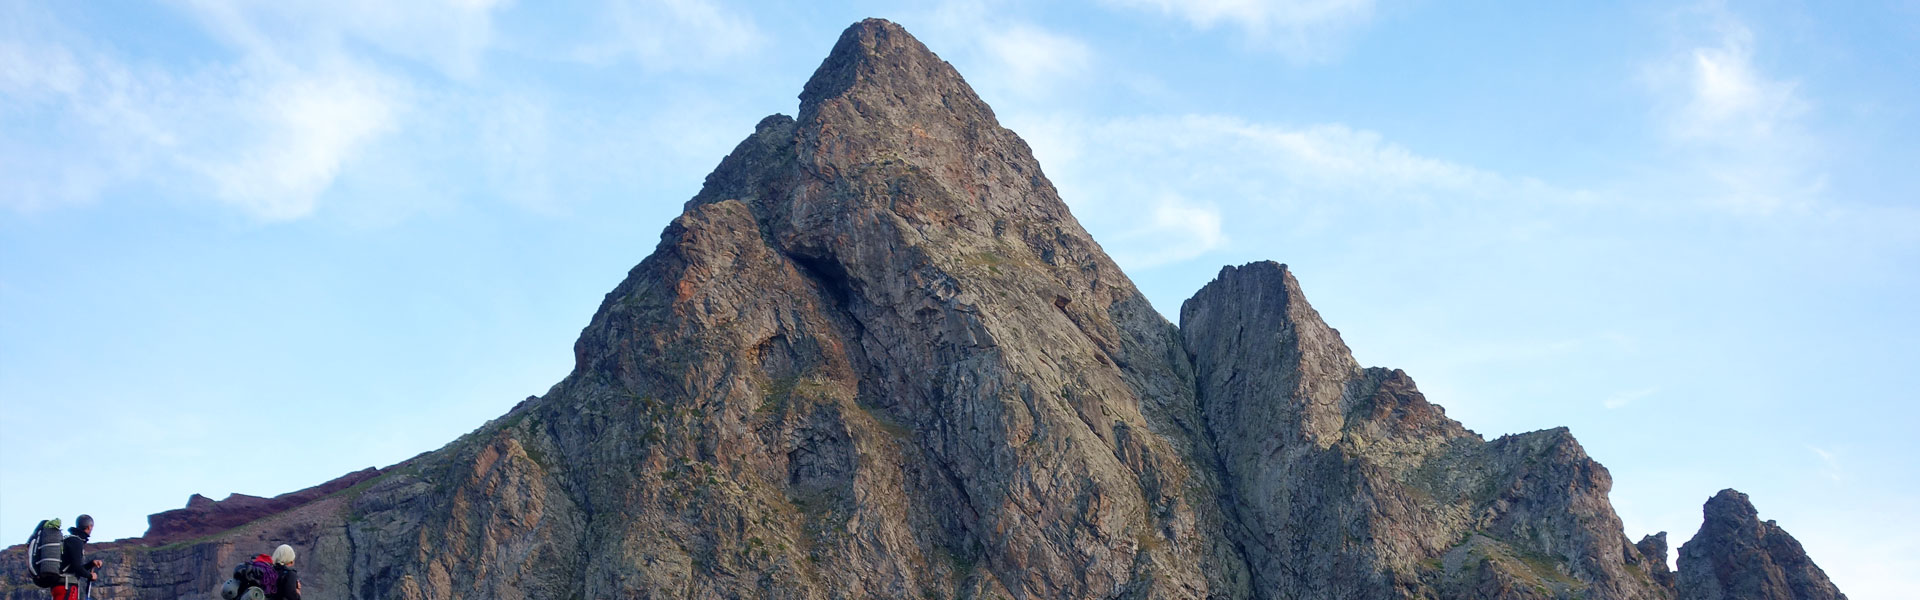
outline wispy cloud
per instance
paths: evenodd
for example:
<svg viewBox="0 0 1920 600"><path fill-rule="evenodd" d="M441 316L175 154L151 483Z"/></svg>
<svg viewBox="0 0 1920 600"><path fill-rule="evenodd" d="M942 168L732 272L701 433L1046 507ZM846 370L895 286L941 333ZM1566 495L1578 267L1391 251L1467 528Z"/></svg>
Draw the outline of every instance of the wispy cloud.
<svg viewBox="0 0 1920 600"><path fill-rule="evenodd" d="M1256 122L1224 115L1185 115L1181 116L1125 118L1083 127L1082 141L1068 152L1090 152L1139 157L1130 161L1165 165L1149 172L1177 181L1245 184L1267 192L1252 199L1280 200L1287 196L1282 188L1375 193L1388 200L1426 197L1438 192L1521 193L1546 190L1544 184L1528 179L1516 179L1466 165L1422 155L1385 139L1380 133L1335 123L1294 126Z"/></svg>
<svg viewBox="0 0 1920 600"><path fill-rule="evenodd" d="M1843 480L1842 469L1839 461L1838 452L1814 446L1810 444L1805 447L1821 460L1823 466L1822 474L1836 482Z"/></svg>
<svg viewBox="0 0 1920 600"><path fill-rule="evenodd" d="M1354 129L1342 124L1323 124L1294 129L1215 118L1190 118L1185 121L1197 130L1212 132L1270 159L1274 165L1286 168L1295 178L1333 187L1437 188L1463 189L1496 184L1501 178L1488 172L1442 160L1420 156L1400 146L1387 142L1376 132Z"/></svg>
<svg viewBox="0 0 1920 600"><path fill-rule="evenodd" d="M1099 63L1098 55L1083 39L1032 23L1024 17L1021 4L995 0L945 0L923 13L906 15L904 20L921 38L961 68L971 84L1000 110L1019 110L1022 106L1072 95L1065 92L1086 81Z"/></svg>
<svg viewBox="0 0 1920 600"><path fill-rule="evenodd" d="M1010 87L1018 93L1030 95L1042 95L1054 89L1054 83L1083 75L1092 62L1092 53L1085 43L1071 37L1055 33L1031 25L1019 24L1013 26L986 32L981 43L985 52L1000 64L1002 73Z"/></svg>
<svg viewBox="0 0 1920 600"><path fill-rule="evenodd" d="M1191 201L1171 193L1164 193L1154 203L1149 220L1140 227L1120 234L1117 239L1115 260L1125 267L1143 269L1192 259L1225 246L1229 240L1222 228L1222 217L1219 208L1211 204Z"/></svg>
<svg viewBox="0 0 1920 600"><path fill-rule="evenodd" d="M1205 30L1225 26L1238 29L1254 44L1274 48L1295 61L1317 61L1329 58L1336 53L1339 43L1349 32L1370 21L1374 12L1374 0L1106 0L1111 4L1127 8L1152 11L1182 19L1193 27Z"/></svg>
<svg viewBox="0 0 1920 600"><path fill-rule="evenodd" d="M1177 263L1223 249L1236 225L1211 216L1217 210L1242 216L1240 228L1255 220L1280 240L1317 227L1336 213L1350 210L1376 220L1386 215L1485 213L1490 205L1532 207L1546 204L1591 203L1591 195L1427 156L1390 141L1380 133L1333 122L1300 126L1252 121L1225 115L1142 116L1102 120L1065 114L1045 116L1013 114L1008 124L1026 138L1065 198L1090 228L1112 232L1108 248L1129 267L1142 268ZM1512 219L1484 224L1502 235L1531 235L1528 222ZM1174 241L1175 237L1130 234L1147 229L1187 232ZM1144 229L1137 220L1140 215L1155 215L1154 225Z"/></svg>
<svg viewBox="0 0 1920 600"><path fill-rule="evenodd" d="M379 75L344 66L326 72L281 72L233 91L231 111L224 114L243 132L229 142L212 144L205 152L180 154L175 158L213 183L218 197L266 220L285 220L311 215L319 198L364 145L396 128L397 114L402 108L401 85ZM223 132L195 132L213 140Z"/></svg>
<svg viewBox="0 0 1920 600"><path fill-rule="evenodd" d="M390 54L426 64L454 78L472 77L480 69L483 56L494 40L493 15L511 0L428 0L416 2L391 2L383 0L301 0L261 3L232 0L190 0L185 6L214 34L258 59L297 63L309 56L340 55L348 42L367 43Z"/></svg>
<svg viewBox="0 0 1920 600"><path fill-rule="evenodd" d="M733 10L713 0L614 0L605 4L602 16L604 28L599 39L577 46L572 53L573 59L594 64L608 64L629 59L646 70L661 71L705 67L749 54L765 43L766 38L747 12Z"/></svg>
<svg viewBox="0 0 1920 600"><path fill-rule="evenodd" d="M348 29L385 27L397 18L369 3L357 19L351 10L327 11L306 23L299 3L244 6L206 0L187 6L211 34L237 51L233 60L170 66L125 57L114 46L68 30L48 13L20 13L17 32L0 49L0 92L24 109L0 114L18 136L8 136L0 153L17 158L0 167L26 183L24 192L6 202L21 211L91 201L102 191L124 185L194 197L212 197L268 222L309 216L338 175L366 146L396 129L411 98L407 83L340 52L336 45ZM314 39L283 37L295 29Z"/></svg>
<svg viewBox="0 0 1920 600"><path fill-rule="evenodd" d="M1797 83L1768 74L1756 60L1760 39L1746 23L1720 3L1710 2L1679 12L1682 29L1680 48L1648 66L1646 79L1659 98L1666 135L1673 148L1692 162L1691 168L1709 177L1712 187L1706 191L1714 202L1739 210L1760 213L1803 208L1821 193L1826 177L1816 158L1822 141L1802 123L1814 106Z"/></svg>
<svg viewBox="0 0 1920 600"><path fill-rule="evenodd" d="M1608 397L1602 402L1605 408L1611 410L1622 408L1659 392L1659 387L1651 387L1642 389L1620 392Z"/></svg>
<svg viewBox="0 0 1920 600"><path fill-rule="evenodd" d="M31 114L5 114L4 119L42 120L35 124L20 123L23 135L5 143L35 145L52 137L67 138L39 149L50 152L7 167L23 169L17 181L37 182L10 201L18 210L89 201L101 190L137 178L206 193L266 220L285 220L310 215L319 196L360 147L392 129L404 103L405 87L379 74L342 62L305 67L255 60L229 65L212 65L181 73L130 64L102 51L47 43L13 42L0 51L0 70L8 73L0 93L33 104ZM27 147L9 148L6 154L26 157Z"/></svg>
<svg viewBox="0 0 1920 600"><path fill-rule="evenodd" d="M179 7L214 45L210 60L166 61L131 55L117 44L66 28L56 11L30 6L0 6L0 131L0 178L15 183L0 198L0 208L26 212L89 203L104 196L210 199L266 223L299 220L338 206L356 223L387 223L459 197L497 197L536 211L564 211L561 201L587 184L630 175L639 156L650 164L677 163L684 153L724 154L734 130L713 127L720 102L659 91L651 111L629 115L590 110L553 111L549 90L522 82L506 92L491 84L485 58L494 44L493 19L502 2L460 1L394 6L379 2L257 4L203 0ZM751 22L708 1L666 0L635 4L610 3L592 19L622 30L607 39L630 40L608 60L637 60L652 68L684 68L731 53L759 38ZM339 191L343 186L386 191L362 199ZM454 174L463 166L485 174L471 182ZM658 27L652 34L631 27Z"/></svg>
<svg viewBox="0 0 1920 600"><path fill-rule="evenodd" d="M1714 46L1693 48L1688 56L1687 66L1690 97L1675 123L1675 134L1681 138L1716 141L1769 138L1777 134L1782 124L1805 112L1806 106L1795 94L1795 85L1789 82L1771 80L1756 71L1752 61L1752 32L1736 22L1722 23L1721 40Z"/></svg>

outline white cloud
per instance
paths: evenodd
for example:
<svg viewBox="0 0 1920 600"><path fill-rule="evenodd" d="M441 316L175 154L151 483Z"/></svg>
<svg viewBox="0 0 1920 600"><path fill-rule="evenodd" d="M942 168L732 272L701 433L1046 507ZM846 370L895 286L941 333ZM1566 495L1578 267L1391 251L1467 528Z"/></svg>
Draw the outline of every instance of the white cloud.
<svg viewBox="0 0 1920 600"><path fill-rule="evenodd" d="M1820 458L1823 466L1821 473L1837 483L1842 480L1842 470L1838 458L1838 452L1821 448L1808 444L1806 448Z"/></svg>
<svg viewBox="0 0 1920 600"><path fill-rule="evenodd" d="M391 54L432 66L443 73L458 79L476 75L484 54L494 41L493 13L510 3L506 0L431 0L397 3L386 0L306 0L258 3L233 0L192 0L186 4L210 31L256 58L299 63L309 56L341 54L346 41L365 42Z"/></svg>
<svg viewBox="0 0 1920 600"><path fill-rule="evenodd" d="M33 46L14 39L0 40L0 100L0 129L8 133L0 138L0 180L8 181L9 193L0 194L0 204L19 211L41 210L57 205L81 202L96 195L102 181L111 178L105 173L121 169L122 152L101 153L88 162L59 161L53 157L77 142L71 133L49 127L48 113L57 111L66 99L82 92L89 83L80 61L64 48ZM104 115L76 115L77 118L101 119Z"/></svg>
<svg viewBox="0 0 1920 600"><path fill-rule="evenodd" d="M320 72L293 71L272 73L268 80L245 83L246 87L233 90L231 110L213 118L236 130L192 132L211 140L235 132L246 132L198 153L181 154L177 159L212 182L218 197L268 221L293 219L311 215L321 194L334 182L344 164L375 138L396 128L400 104L397 86L378 75L343 66Z"/></svg>
<svg viewBox="0 0 1920 600"><path fill-rule="evenodd" d="M1240 29L1252 42L1273 47L1296 61L1326 60L1346 33L1371 20L1374 10L1374 0L1106 0L1112 4L1129 8L1155 11L1182 19L1194 27L1205 30L1220 26L1230 26Z"/></svg>
<svg viewBox="0 0 1920 600"><path fill-rule="evenodd" d="M55 44L12 42L0 48L0 92L29 106L26 111L0 113L24 135L1 142L0 154L11 159L1 168L26 188L8 202L21 211L89 201L107 188L138 181L190 195L210 195L265 220L287 220L309 215L341 169L362 147L392 129L404 104L405 88L377 73L342 62L307 68L257 59L233 65L210 65L180 73L126 63L113 55Z"/></svg>
<svg viewBox="0 0 1920 600"><path fill-rule="evenodd" d="M1225 21L1253 31L1263 31L1279 28L1296 27L1357 18L1363 19L1371 15L1373 2L1369 0L1115 0L1126 5L1144 8L1155 8L1166 13L1178 15L1198 27L1212 27Z"/></svg>
<svg viewBox="0 0 1920 600"><path fill-rule="evenodd" d="M1646 80L1658 96L1667 137L1672 147L1690 163L1689 170L1705 175L1703 193L1714 203L1737 210L1762 214L1808 208L1825 188L1825 175L1817 160L1822 141L1802 124L1813 107L1797 83L1768 75L1756 61L1757 35L1746 23L1716 2L1685 10L1681 17L1692 31L1682 34L1682 47L1648 66Z"/></svg>
<svg viewBox="0 0 1920 600"><path fill-rule="evenodd" d="M1002 112L1014 112L1037 101L1075 98L1074 86L1088 83L1099 57L1084 40L1022 20L1020 5L999 0L944 0L927 12L902 17L918 37L958 67L973 87Z"/></svg>
<svg viewBox="0 0 1920 600"><path fill-rule="evenodd" d="M1015 92L1033 95L1041 95L1052 89L1058 81L1079 77L1085 73L1092 62L1092 54L1087 45L1074 38L1054 33L1030 25L1020 24L985 32L981 47L1001 66L997 72Z"/></svg>
<svg viewBox="0 0 1920 600"><path fill-rule="evenodd" d="M1493 173L1442 160L1422 156L1384 139L1379 133L1335 123L1295 127L1253 122L1231 116L1209 115L1121 119L1095 127L1092 135L1099 139L1082 147L1105 148L1175 165L1174 174L1181 179L1261 183L1271 188L1290 187L1405 195L1419 195L1435 191L1490 191L1499 188L1533 185L1525 181L1512 181Z"/></svg>
<svg viewBox="0 0 1920 600"><path fill-rule="evenodd" d="M1117 240L1115 260L1125 268L1143 269L1188 260L1225 246L1228 240L1222 228L1222 217L1218 208L1210 204L1194 202L1171 193L1164 193L1155 201L1149 222L1134 230L1122 233Z"/></svg>
<svg viewBox="0 0 1920 600"><path fill-rule="evenodd" d="M496 2L446 3L444 24L432 23L429 7L384 8L379 3L349 3L336 13L300 3L256 5L207 0L185 7L218 46L208 60L161 61L135 56L85 32L68 30L52 11L0 5L0 24L0 132L0 180L11 182L0 207L25 212L115 197L216 201L261 221L290 221L323 212L346 222L379 227L460 199L499 199L535 212L562 213L596 187L657 171L705 168L737 141L740 106L699 89L658 91L648 96L649 110L637 112L578 107L558 111L549 91L521 80L503 89L482 72ZM712 32L695 25L736 23L752 37L751 25L702 2L663 2L630 7L630 20L651 9L678 20L653 23L675 34L656 49L666 57ZM571 41L539 48L505 48L534 54L576 45ZM616 4L593 20L613 23Z"/></svg>
<svg viewBox="0 0 1920 600"><path fill-rule="evenodd" d="M1658 387L1647 388L1617 393L1604 400L1602 405L1607 409L1612 410L1622 408L1632 403L1650 396L1658 392Z"/></svg>
<svg viewBox="0 0 1920 600"><path fill-rule="evenodd" d="M1298 126L1256 122L1224 115L1149 116L1099 120L1062 114L1047 116L1012 114L1006 122L1028 139L1050 178L1089 229L1104 233L1108 250L1127 267L1141 268L1178 263L1226 248L1228 236L1237 231L1262 231L1269 241L1295 239L1345 218L1407 220L1411 226L1425 227L1446 220L1457 223L1498 203L1513 210L1502 220L1470 223L1483 229L1474 238L1539 235L1534 223L1520 218L1544 204L1587 202L1589 195L1426 156L1391 142L1379 133L1335 123ZM1218 218L1220 211L1238 216L1232 223ZM1144 228L1139 219L1151 215L1155 218Z"/></svg>
<svg viewBox="0 0 1920 600"><path fill-rule="evenodd" d="M591 64L608 64L631 59L645 69L656 71L704 67L746 55L757 49L767 41L748 14L730 10L711 0L615 0L604 5L604 25L610 29L597 41L575 47L571 58Z"/></svg>
<svg viewBox="0 0 1920 600"><path fill-rule="evenodd" d="M12 14L17 34L0 46L0 92L12 100L31 100L29 110L0 112L0 119L20 123L21 137L0 142L0 173L18 174L24 191L5 202L20 211L84 202L127 185L145 195L215 198L261 220L280 221L311 216L345 171L377 143L407 126L423 80L396 75L381 64L410 60L454 79L474 78L492 41L492 14L504 4L494 0L442 0L418 4L375 1L242 3L225 0L194 0L179 7L233 54L230 59L172 63L143 60L82 32L69 30L48 11Z"/></svg>
<svg viewBox="0 0 1920 600"><path fill-rule="evenodd" d="M1782 125L1805 112L1807 106L1796 95L1796 85L1790 82L1772 80L1759 73L1753 63L1753 33L1743 24L1723 14L1717 28L1720 37L1712 45L1692 48L1687 54L1686 67L1690 96L1674 123L1674 133L1681 138L1721 143L1768 139L1780 134Z"/></svg>

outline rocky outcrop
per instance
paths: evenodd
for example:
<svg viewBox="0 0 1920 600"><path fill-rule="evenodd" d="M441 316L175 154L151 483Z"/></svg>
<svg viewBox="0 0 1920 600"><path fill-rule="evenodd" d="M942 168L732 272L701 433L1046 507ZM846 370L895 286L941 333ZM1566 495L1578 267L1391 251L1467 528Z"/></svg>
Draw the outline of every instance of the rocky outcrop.
<svg viewBox="0 0 1920 600"><path fill-rule="evenodd" d="M314 487L269 498L234 493L219 502L198 494L190 496L187 507L150 515L148 528L144 536L126 542L150 545L163 545L220 533L256 520L291 510L375 477L381 472L378 468L368 468L348 474Z"/></svg>
<svg viewBox="0 0 1920 600"><path fill-rule="evenodd" d="M1234 525L1229 531L1244 550L1262 596L1272 598L1571 598L1665 598L1671 592L1634 566L1645 560L1627 539L1606 498L1612 479L1563 428L1484 441L1426 401L1404 371L1359 367L1336 331L1322 321L1284 265L1265 262L1227 268L1181 308L1181 330L1196 369L1200 403L1223 465Z"/></svg>
<svg viewBox="0 0 1920 600"><path fill-rule="evenodd" d="M1563 428L1484 441L1428 403L1405 372L1360 367L1280 264L1230 267L1183 307L1180 328L1162 318L1074 219L1021 140L1003 127L957 73L894 23L869 19L848 29L804 89L797 117L769 116L717 167L646 258L607 296L575 344L575 369L552 389L443 448L263 516L239 510L263 501L196 502L183 513L159 517L167 535L109 550L100 598L172 598L207 593L240 558L288 542L302 550L303 581L312 597L405 599L494 598L1669 598L1664 543L1630 545L1605 496L1612 480ZM241 518L246 525L161 546Z"/></svg>
<svg viewBox="0 0 1920 600"><path fill-rule="evenodd" d="M1718 493L1704 505L1704 523L1694 538L1682 546L1678 559L1678 581L1681 600L1842 600L1846 598L1804 552L1800 544L1773 521L1761 521L1746 494L1727 488Z"/></svg>
<svg viewBox="0 0 1920 600"><path fill-rule="evenodd" d="M1668 544L1666 531L1644 537L1635 545L1643 559L1638 565L1657 583L1665 588L1672 589L1676 588L1676 579L1668 564Z"/></svg>

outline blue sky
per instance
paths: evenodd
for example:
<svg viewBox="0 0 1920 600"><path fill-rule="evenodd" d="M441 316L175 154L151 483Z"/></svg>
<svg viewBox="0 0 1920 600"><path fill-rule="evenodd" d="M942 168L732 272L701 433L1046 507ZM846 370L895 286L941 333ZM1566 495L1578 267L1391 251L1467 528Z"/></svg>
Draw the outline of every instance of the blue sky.
<svg viewBox="0 0 1920 600"><path fill-rule="evenodd" d="M1748 492L1855 598L1896 598L1920 583L1920 436L1915 436L1920 232L1920 2L1483 3L1377 0L1270 0L752 4L737 0L535 3L442 1L92 3L0 1L0 430L0 523L92 512L107 538L141 534L146 514L183 505L189 493L274 495L436 448L559 380L570 368L572 338L722 156L766 114L795 111L797 92L845 25L869 15L897 20L953 64L1030 144L1083 223L1168 315L1224 264L1273 259L1293 265L1314 304L1367 364L1404 368L1452 415L1487 437L1564 425L1614 474L1613 498L1631 537L1666 529L1676 547L1697 529L1701 502L1725 486ZM57 421L61 445L38 444Z"/></svg>

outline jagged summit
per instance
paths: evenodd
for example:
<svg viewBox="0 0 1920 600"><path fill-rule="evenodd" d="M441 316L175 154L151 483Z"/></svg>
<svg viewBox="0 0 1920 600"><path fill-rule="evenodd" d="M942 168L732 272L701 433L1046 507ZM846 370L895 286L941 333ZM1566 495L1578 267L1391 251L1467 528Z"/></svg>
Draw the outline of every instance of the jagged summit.
<svg viewBox="0 0 1920 600"><path fill-rule="evenodd" d="M1225 269L1182 307L1180 330L1193 362L1200 405L1224 473L1233 534L1246 556L1261 597L1392 598L1665 598L1672 592L1647 577L1636 565L1665 558L1645 556L1625 538L1619 520L1606 500L1611 477L1561 428L1484 441L1428 402L1404 371L1360 367L1334 329L1308 304L1298 282L1283 264L1261 262Z"/></svg>
<svg viewBox="0 0 1920 600"><path fill-rule="evenodd" d="M1759 524L1758 513L1747 494L1728 488L1718 492L1703 505L1703 512L1710 517L1708 525L1743 526L1749 524Z"/></svg>
<svg viewBox="0 0 1920 600"><path fill-rule="evenodd" d="M1160 315L1075 220L1022 141L1002 126L955 71L896 24L870 19L849 27L802 93L799 117L769 116L716 167L653 249L604 300L575 343L576 368L552 389L441 449L364 478L285 497L292 509L173 546L116 548L126 573L111 598L173 598L207 593L237 558L281 542L300 547L304 583L315 597L425 599L476 598L1100 598L1671 599L1694 579L1664 577L1665 536L1630 544L1606 497L1612 478L1563 427L1484 440L1431 405L1404 371L1361 367L1285 266L1270 261L1228 268L1183 305L1178 328ZM241 513L199 502L175 516L181 539Z"/></svg>
<svg viewBox="0 0 1920 600"><path fill-rule="evenodd" d="M866 19L845 30L826 59L804 87L798 117L805 147L824 156L823 162L861 158L842 154L849 150L886 148L897 155L891 157L932 168L958 157L953 152L1025 151L1025 144L1000 126L992 111L949 63L939 58L897 24L879 19ZM1031 166L1030 156L1011 157Z"/></svg>
<svg viewBox="0 0 1920 600"><path fill-rule="evenodd" d="M808 120L819 111L822 104L837 98L853 96L868 100L879 100L883 98L863 92L878 90L898 96L896 102L878 102L877 106L910 104L915 101L938 100L949 98L972 98L971 102L953 108L952 112L970 116L977 110L991 118L991 111L978 101L959 73L900 26L884 19L870 18L854 24L845 29L829 54L804 86L800 98L800 119Z"/></svg>
<svg viewBox="0 0 1920 600"><path fill-rule="evenodd" d="M1846 598L1805 553L1800 543L1771 520L1763 522L1746 494L1725 488L1703 505L1704 521L1698 533L1680 549L1677 573L1682 600L1842 600Z"/></svg>

